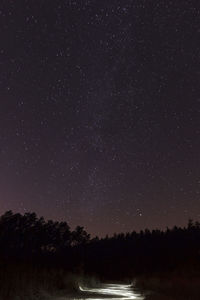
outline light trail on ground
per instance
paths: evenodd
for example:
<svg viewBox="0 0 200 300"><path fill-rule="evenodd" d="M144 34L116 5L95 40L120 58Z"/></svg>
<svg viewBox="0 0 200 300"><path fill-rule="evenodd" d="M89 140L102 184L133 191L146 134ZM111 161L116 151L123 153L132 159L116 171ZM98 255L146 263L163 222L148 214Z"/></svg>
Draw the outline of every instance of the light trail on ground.
<svg viewBox="0 0 200 300"><path fill-rule="evenodd" d="M107 300L108 299L121 299L126 300L133 299L138 300L142 300L145 298L137 292L136 293L131 285L119 284L104 284L100 287L94 288L81 287L80 285L79 289L83 292L87 293L91 293L91 297L85 298L88 299L95 300L106 299L106 296L108 296ZM93 293L94 295L94 296L92 295Z"/></svg>

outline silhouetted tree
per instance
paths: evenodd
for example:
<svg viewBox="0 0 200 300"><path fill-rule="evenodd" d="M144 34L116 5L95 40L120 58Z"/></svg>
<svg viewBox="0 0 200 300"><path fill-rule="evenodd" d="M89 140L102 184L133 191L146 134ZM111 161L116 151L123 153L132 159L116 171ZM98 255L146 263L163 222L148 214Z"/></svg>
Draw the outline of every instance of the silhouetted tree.
<svg viewBox="0 0 200 300"><path fill-rule="evenodd" d="M105 278L115 278L119 279L141 273L145 273L169 271L185 267L195 268L200 270L200 223L189 219L187 227L182 228L175 226L171 229L168 228L164 231L156 229L151 231L147 229L138 233L134 231L130 233L116 233L112 236L99 239L97 236L91 239L84 227L78 226L72 232L67 222L56 222L51 220L45 221L44 218L38 218L35 213L15 214L11 211L6 211L0 218L0 257L1 261L5 261L5 259L17 261L25 259L32 260L38 263L44 263L64 266L69 269L83 271L89 274L96 274Z"/></svg>

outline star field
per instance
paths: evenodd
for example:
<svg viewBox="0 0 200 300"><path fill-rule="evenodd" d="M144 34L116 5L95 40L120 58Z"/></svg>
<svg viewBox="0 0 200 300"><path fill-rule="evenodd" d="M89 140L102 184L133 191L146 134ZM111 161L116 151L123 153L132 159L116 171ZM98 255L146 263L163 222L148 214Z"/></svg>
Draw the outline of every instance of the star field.
<svg viewBox="0 0 200 300"><path fill-rule="evenodd" d="M103 235L116 232L177 225L185 225L190 217L199 220L200 214L200 87L199 77L200 49L199 45L200 25L200 12L197 1L144 1L121 0L99 1L95 0L75 1L40 1L24 0L20 2L8 0L1 3L0 12L0 99L1 103L0 120L0 214L9 209L20 212L34 211L48 219L66 220L71 227L82 225L93 235Z"/></svg>

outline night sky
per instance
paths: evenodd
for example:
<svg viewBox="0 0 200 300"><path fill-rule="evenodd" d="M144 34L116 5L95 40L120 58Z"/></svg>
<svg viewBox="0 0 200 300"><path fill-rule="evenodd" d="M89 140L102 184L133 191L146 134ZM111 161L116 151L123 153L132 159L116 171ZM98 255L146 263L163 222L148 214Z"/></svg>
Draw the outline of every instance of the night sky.
<svg viewBox="0 0 200 300"><path fill-rule="evenodd" d="M33 211L47 219L66 220L73 229L77 225L83 225L89 233L101 236L117 232L157 228L165 229L174 225L186 225L189 218L200 220L200 27L200 18L199 1L185 0L152 0L48 0L4 0L0 6L0 187L0 214L10 209L22 213Z"/></svg>

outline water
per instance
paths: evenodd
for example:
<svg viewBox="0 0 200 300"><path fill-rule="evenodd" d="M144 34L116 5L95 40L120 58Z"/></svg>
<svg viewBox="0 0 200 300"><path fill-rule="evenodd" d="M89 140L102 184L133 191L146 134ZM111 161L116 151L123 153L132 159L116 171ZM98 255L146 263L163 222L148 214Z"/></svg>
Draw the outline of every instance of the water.
<svg viewBox="0 0 200 300"><path fill-rule="evenodd" d="M83 297L85 292L87 296L87 297L83 299L97 300L108 299L113 300L111 299L126 300L132 299L139 300L143 300L144 298L142 295L135 291L134 290L131 285L119 284L103 284L102 286L97 288L93 288L79 287L83 294Z"/></svg>

